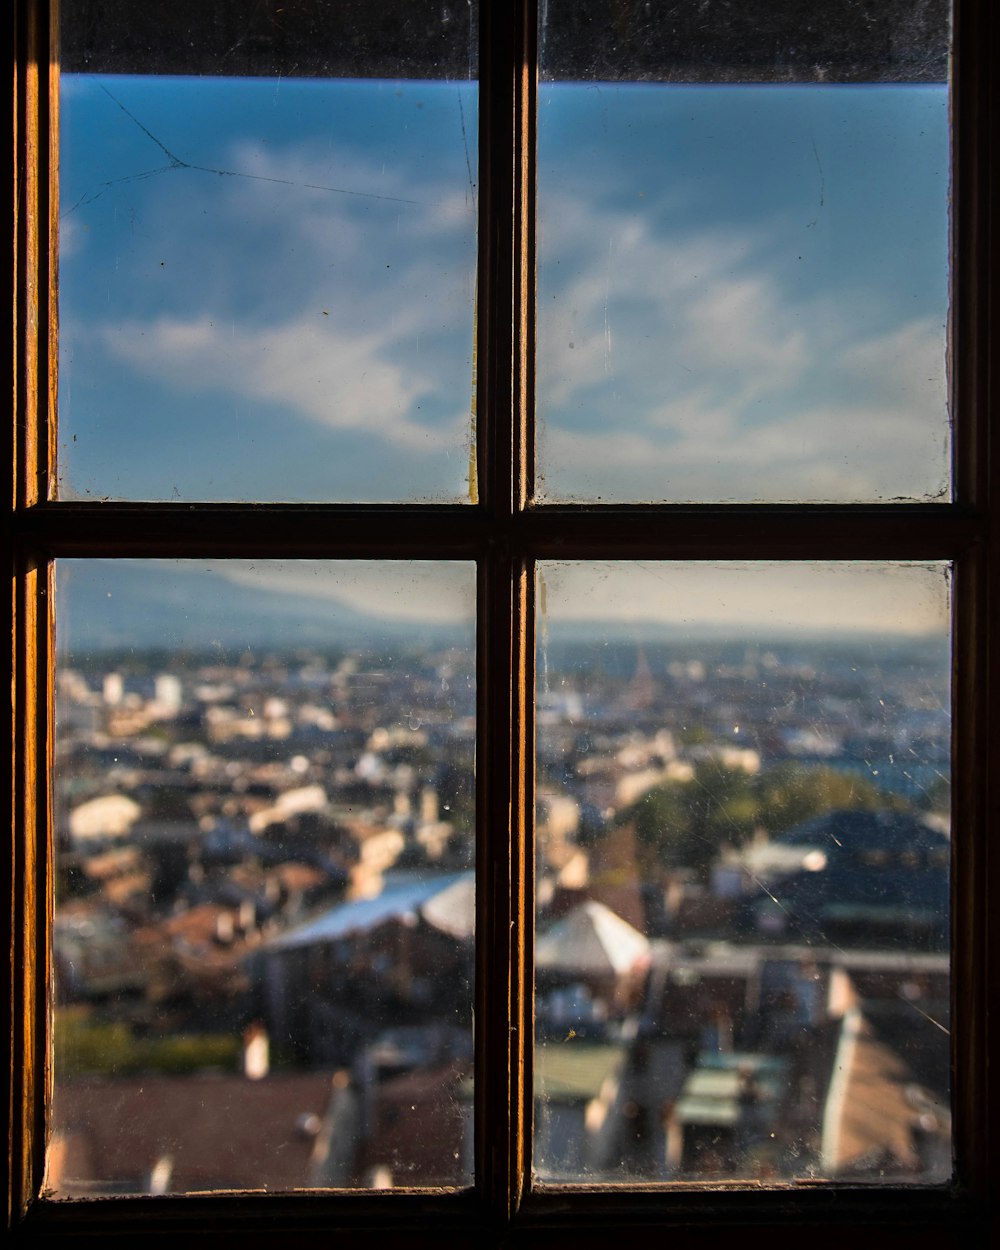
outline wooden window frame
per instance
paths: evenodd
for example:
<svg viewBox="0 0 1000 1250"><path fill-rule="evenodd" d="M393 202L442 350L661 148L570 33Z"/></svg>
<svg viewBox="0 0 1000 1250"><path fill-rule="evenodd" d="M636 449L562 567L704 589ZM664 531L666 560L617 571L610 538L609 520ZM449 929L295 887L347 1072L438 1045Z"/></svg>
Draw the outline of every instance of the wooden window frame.
<svg viewBox="0 0 1000 1250"><path fill-rule="evenodd" d="M532 506L535 76L536 11L533 0L481 0L479 344L479 504L472 506L210 505L50 502L56 384L55 208L58 182L56 0L20 0L11 8L15 46L7 207L14 251L11 456L12 572L12 811L9 898L11 965L9 1223L22 1242L125 1234L261 1245L287 1235L309 1244L395 1244L603 1245L620 1231L641 1244L700 1245L753 1230L780 1246L857 1237L864 1244L985 1245L997 1216L989 1181L996 1179L997 1043L989 1006L1000 1001L996 918L1000 789L1000 442L997 407L998 306L997 81L997 13L990 0L955 0L953 220L952 409L955 419L955 502L923 505L839 506ZM478 906L475 1187L456 1193L232 1195L55 1202L40 1197L51 1081L49 973L51 964L52 560L68 556L466 559L478 564ZM538 558L591 559L947 560L954 563L954 696L953 1047L956 1178L946 1189L841 1186L658 1185L537 1188L531 1182L533 563Z"/></svg>

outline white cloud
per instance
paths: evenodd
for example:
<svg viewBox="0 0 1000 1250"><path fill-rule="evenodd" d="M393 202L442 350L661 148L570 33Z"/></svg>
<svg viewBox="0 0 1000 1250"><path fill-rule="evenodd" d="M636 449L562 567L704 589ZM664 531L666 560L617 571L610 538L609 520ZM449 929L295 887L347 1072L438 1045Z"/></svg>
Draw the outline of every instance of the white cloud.
<svg viewBox="0 0 1000 1250"><path fill-rule="evenodd" d="M740 414L726 407L708 407L695 395L689 407L682 399L669 406L671 430L660 435L610 425L598 432L579 432L551 424L541 431L543 465L558 464L561 475L551 490L542 470L542 494L548 498L562 498L567 480L586 498L692 501L720 500L859 501L917 497L920 489L933 498L943 487L945 436L938 421L934 426L905 405L823 405L763 421L750 428L740 427Z"/></svg>
<svg viewBox="0 0 1000 1250"><path fill-rule="evenodd" d="M884 295L857 289L848 296L815 287L797 291L775 261L775 239L765 229L674 233L622 212L562 203L542 220L565 222L551 256L543 233L538 327L540 492L544 498L683 500L865 500L936 497L948 479L948 443L944 331L927 317L891 325Z"/></svg>
<svg viewBox="0 0 1000 1250"><path fill-rule="evenodd" d="M415 176L390 162L367 159L350 150L319 143L301 144L266 150L254 143L235 143L225 155L227 165L240 176L225 180L226 202L221 211L236 220L262 222L285 235L295 235L317 247L316 261L344 258L348 245L361 241L375 214L378 230L391 221L393 232L426 239L471 235L475 228L475 214L470 191L441 183L428 172Z"/></svg>
<svg viewBox="0 0 1000 1250"><path fill-rule="evenodd" d="M857 562L826 563L782 562L713 563L666 561L656 562L546 562L539 566L547 615L551 622L592 620L671 623L676 625L734 627L747 633L786 630L880 631L917 635L946 632L948 625L949 591L945 565Z"/></svg>
<svg viewBox="0 0 1000 1250"><path fill-rule="evenodd" d="M342 602L359 611L387 619L448 624L473 621L475 616L475 566L470 562L394 561L271 561L226 561L212 567L229 581L274 593Z"/></svg>
<svg viewBox="0 0 1000 1250"><path fill-rule="evenodd" d="M774 283L761 274L737 279L718 278L710 282L704 293L691 300L686 309L680 350L705 368L741 372L765 382L768 389L776 389L800 374L808 360L807 339L801 329L789 324L789 309L782 304Z"/></svg>
<svg viewBox="0 0 1000 1250"><path fill-rule="evenodd" d="M159 377L177 387L194 392L222 389L244 397L279 404L305 418L329 428L360 430L413 451L431 451L460 439L468 420L463 413L445 425L425 426L414 418L421 399L432 388L426 377L404 370L384 356L391 345L389 334L344 334L319 315L256 331L232 322L227 326L203 316L187 321L163 318L151 323L102 331L104 348L138 370Z"/></svg>
<svg viewBox="0 0 1000 1250"><path fill-rule="evenodd" d="M76 321L64 349L95 364L105 356L187 395L224 392L237 399L280 405L290 416L331 430L360 431L397 450L423 457L462 449L469 442L475 215L462 188L443 187L430 169L418 177L330 143L302 143L269 149L243 141L222 152L219 164L236 175L224 178L195 168L170 172L136 212L143 228L143 245L121 253L121 261L134 266L142 313L84 326Z"/></svg>
<svg viewBox="0 0 1000 1250"><path fill-rule="evenodd" d="M600 206L586 187L576 194L541 192L538 338L539 479L546 498L665 499L875 499L934 496L946 479L948 462L943 331L926 318L891 324L892 293L855 291L834 295L820 282L798 285L778 223L758 216L748 227L698 226L684 185L663 186L625 207ZM119 288L141 291L142 313L66 333L67 389L79 358L102 369L102 354L187 395L224 391L244 402L259 400L324 429L361 431L408 454L462 452L469 434L475 213L464 175L445 186L437 168L383 162L346 144L312 141L268 148L248 143L231 145L219 162L246 177L223 178L186 168L140 185L146 198L136 208L144 238L120 259L135 271Z"/></svg>
<svg viewBox="0 0 1000 1250"><path fill-rule="evenodd" d="M871 395L888 404L903 405L922 415L939 415L947 385L945 329L926 318L907 323L882 336L857 342L846 348L842 358L843 366L864 382Z"/></svg>
<svg viewBox="0 0 1000 1250"><path fill-rule="evenodd" d="M651 412L651 396L683 392L697 369L716 386L737 383L758 393L790 383L808 359L805 337L772 278L747 260L765 241L759 231L675 231L657 228L638 214L603 210L559 200L545 211L551 230L542 232L539 324L539 388L541 412L559 419L559 410L586 402L589 387L611 378L640 415ZM559 222L555 257L545 249Z"/></svg>
<svg viewBox="0 0 1000 1250"><path fill-rule="evenodd" d="M89 231L89 227L73 216L64 216L60 218L58 239L60 260L64 262L79 255L85 247Z"/></svg>

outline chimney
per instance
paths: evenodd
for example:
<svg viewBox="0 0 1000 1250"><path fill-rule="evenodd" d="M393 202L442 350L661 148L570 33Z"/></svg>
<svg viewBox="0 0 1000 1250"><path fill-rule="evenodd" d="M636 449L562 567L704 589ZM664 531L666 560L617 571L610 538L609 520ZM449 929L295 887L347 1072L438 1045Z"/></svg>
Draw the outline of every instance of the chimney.
<svg viewBox="0 0 1000 1250"><path fill-rule="evenodd" d="M269 1038L264 1026L257 1021L248 1026L243 1035L243 1074L250 1080L259 1080L267 1076L269 1069Z"/></svg>
<svg viewBox="0 0 1000 1250"><path fill-rule="evenodd" d="M103 682L103 700L106 705L115 706L121 704L124 696L124 682L121 674L114 672L105 675Z"/></svg>
<svg viewBox="0 0 1000 1250"><path fill-rule="evenodd" d="M421 821L426 824L436 824L439 819L439 804L437 791L429 786L424 788L421 794L420 811Z"/></svg>

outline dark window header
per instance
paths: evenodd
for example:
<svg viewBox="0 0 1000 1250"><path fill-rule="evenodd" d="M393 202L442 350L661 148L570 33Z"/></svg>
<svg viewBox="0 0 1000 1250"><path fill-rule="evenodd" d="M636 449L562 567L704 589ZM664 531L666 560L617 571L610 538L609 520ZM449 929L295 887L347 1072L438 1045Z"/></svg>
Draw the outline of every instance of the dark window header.
<svg viewBox="0 0 1000 1250"><path fill-rule="evenodd" d="M583 0L551 7L541 0L545 76L556 79L703 82L933 82L947 79L949 0L774 0ZM259 0L175 1L169 6L137 6L130 0L63 0L62 11L62 68L69 72L261 76L465 79L476 76L476 15L468 0Z"/></svg>

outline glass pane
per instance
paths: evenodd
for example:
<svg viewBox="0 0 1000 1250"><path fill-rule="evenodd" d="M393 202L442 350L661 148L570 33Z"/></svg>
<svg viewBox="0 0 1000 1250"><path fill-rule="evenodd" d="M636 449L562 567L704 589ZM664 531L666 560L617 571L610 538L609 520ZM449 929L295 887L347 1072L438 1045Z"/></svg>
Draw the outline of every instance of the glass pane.
<svg viewBox="0 0 1000 1250"><path fill-rule="evenodd" d="M94 16L92 4L79 0L63 5L61 102L59 492L62 498L336 501L468 501L472 431L478 104L473 7L444 10L425 2L383 21L375 10L292 1L273 14L238 3L187 7L170 19L159 5Z"/></svg>
<svg viewBox="0 0 1000 1250"><path fill-rule="evenodd" d="M737 4L614 8L550 0L543 8L539 105L537 496L542 500L688 502L941 500L951 493L947 363L949 171L946 4L865 7L834 0L811 6L807 26L799 4L744 0Z"/></svg>
<svg viewBox="0 0 1000 1250"><path fill-rule="evenodd" d="M860 1183L943 1183L951 1177L949 990L950 736L948 584L945 566L829 564L618 564L546 564L541 568L538 672L535 1171L540 1181L599 1182L823 1179Z"/></svg>
<svg viewBox="0 0 1000 1250"><path fill-rule="evenodd" d="M472 1164L472 992L474 957L474 570L467 564L65 561L56 568L59 613L56 716L55 1090L46 1184L58 1197L245 1189L452 1187L470 1184Z"/></svg>

